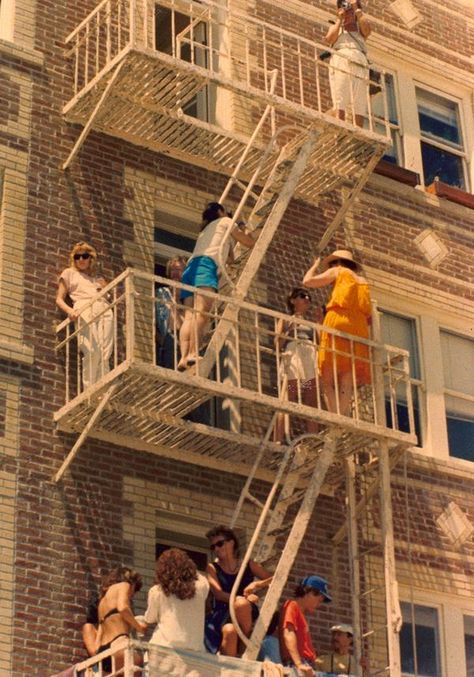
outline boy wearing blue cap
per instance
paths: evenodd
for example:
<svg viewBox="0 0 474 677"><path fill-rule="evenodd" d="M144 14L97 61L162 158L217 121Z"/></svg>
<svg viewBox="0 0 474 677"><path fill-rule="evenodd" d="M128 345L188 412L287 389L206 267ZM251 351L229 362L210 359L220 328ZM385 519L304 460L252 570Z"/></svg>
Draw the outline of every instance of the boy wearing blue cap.
<svg viewBox="0 0 474 677"><path fill-rule="evenodd" d="M309 677L314 675L313 666L316 659L316 653L313 646L306 617L307 614L312 613L323 603L328 603L332 600L327 590L328 585L325 579L315 574L302 579L295 590L294 599L286 601L281 611L280 630L280 645L283 664L294 667L294 675L300 677Z"/></svg>

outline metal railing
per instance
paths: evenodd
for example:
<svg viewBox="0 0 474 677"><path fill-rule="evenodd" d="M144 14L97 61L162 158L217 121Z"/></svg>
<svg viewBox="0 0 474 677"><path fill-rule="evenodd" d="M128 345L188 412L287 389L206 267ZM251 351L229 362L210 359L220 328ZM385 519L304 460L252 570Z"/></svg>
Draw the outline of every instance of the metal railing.
<svg viewBox="0 0 474 677"><path fill-rule="evenodd" d="M65 374L65 403L69 402L84 391L84 351L84 336L89 336L97 327L105 313L112 311L113 348L109 360L94 361L95 374L86 374L87 389L91 392L115 377L108 371L124 370L136 361L160 368L163 380L178 380L166 376L179 370L179 331L186 311L191 324L194 341L207 356L201 364L215 367L211 370L201 365L200 359L186 374L188 381L212 394L258 404L271 409L280 408L287 413L312 419L322 412L342 414L337 393L335 408L327 412L325 385L316 367L322 334L326 334L326 350L332 363L331 370L336 392L341 378L338 359L343 358L350 367L350 380L353 393L351 419L399 431L398 411L401 405L408 413L409 433L414 433L413 412L407 351L337 331L311 321L301 319L244 301L200 289L199 296L207 301L208 309L200 313L206 325L200 337L196 321L198 311L181 303L179 297L182 290L194 293L197 289L181 283L128 268L83 308L77 324L67 319L57 326L58 341L56 349L62 361ZM313 394L308 401L307 384L297 378L286 388L289 361L301 349L314 356L314 380L311 385ZM227 319L229 330L224 344L219 348L219 341L213 341L213 335L228 304L237 309L234 319ZM173 318L165 347L157 332L157 311ZM383 389L384 410L380 411L381 398L377 399L376 387ZM157 292L160 287L168 288L165 301ZM279 329L282 322L287 327L284 336ZM391 411L386 424L386 410Z"/></svg>
<svg viewBox="0 0 474 677"><path fill-rule="evenodd" d="M276 106L285 107L285 112L297 114L302 109L323 114L331 107L329 93L329 73L336 70L324 56L334 52L321 42L314 41L286 29L245 13L225 8L210 0L195 2L188 0L103 0L66 38L67 55L73 58L74 97L80 94L113 68L130 49L142 50L168 60L172 59L185 72L193 72L203 78L253 97L257 95L270 97ZM389 140L390 132L386 94L386 75L384 70L372 63L370 70L364 67L357 73L348 61L341 71L354 73L349 81L350 99L354 103L355 89L362 83L367 106L366 123L369 130ZM382 114L375 115L369 91L369 79L380 87L383 99ZM271 95L269 89L273 71L278 71L275 93Z"/></svg>
<svg viewBox="0 0 474 677"><path fill-rule="evenodd" d="M144 677L163 677L167 675L186 675L191 674L196 677L226 677L231 674L240 677L262 677L262 664L254 661L245 661L235 658L213 655L204 651L200 652L184 649L174 649L142 641L130 639L122 643L74 666L73 677ZM111 671L106 669L106 658L112 662Z"/></svg>

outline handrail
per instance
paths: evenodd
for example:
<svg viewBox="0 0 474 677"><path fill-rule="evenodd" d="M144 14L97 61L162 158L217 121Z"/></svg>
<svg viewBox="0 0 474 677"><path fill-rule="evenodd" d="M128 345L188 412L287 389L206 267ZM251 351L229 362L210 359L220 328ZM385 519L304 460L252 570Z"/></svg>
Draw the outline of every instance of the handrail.
<svg viewBox="0 0 474 677"><path fill-rule="evenodd" d="M66 37L64 41L66 44L71 41L74 36L83 28L100 12L102 8L109 4L110 0L101 0L101 2L86 16L70 34Z"/></svg>

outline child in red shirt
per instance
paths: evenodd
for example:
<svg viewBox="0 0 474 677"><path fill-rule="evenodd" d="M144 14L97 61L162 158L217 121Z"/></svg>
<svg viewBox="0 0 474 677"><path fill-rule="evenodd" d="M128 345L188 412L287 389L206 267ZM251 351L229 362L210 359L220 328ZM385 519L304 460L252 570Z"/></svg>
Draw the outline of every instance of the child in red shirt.
<svg viewBox="0 0 474 677"><path fill-rule="evenodd" d="M295 591L295 599L286 601L281 611L280 626L280 646L283 664L294 666L296 670L296 675L303 677L309 677L314 674L312 665L316 659L316 653L312 644L306 615L313 612L323 603L329 603L331 599L327 589L327 580L313 574L301 580Z"/></svg>

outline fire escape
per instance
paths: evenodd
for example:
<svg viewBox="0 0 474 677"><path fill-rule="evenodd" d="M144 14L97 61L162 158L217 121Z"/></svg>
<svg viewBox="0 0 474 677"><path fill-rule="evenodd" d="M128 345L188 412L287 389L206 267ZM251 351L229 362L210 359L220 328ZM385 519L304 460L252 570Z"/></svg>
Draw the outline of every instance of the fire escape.
<svg viewBox="0 0 474 677"><path fill-rule="evenodd" d="M407 352L382 344L376 321L372 340L363 341L372 375L371 386L360 387L353 368L354 401L351 416L324 409L321 383L317 382L317 407L288 401L276 328L278 321L289 317L245 300L252 282L292 197L314 204L326 193L344 187L344 200L320 241L307 246L322 252L339 226L391 140L386 116L375 116L368 93L368 123L363 129L328 115L328 65L318 57L326 47L252 15L214 3L177 0L103 0L65 40L73 64L74 96L63 108L67 120L84 126L63 168L68 168L92 129L228 176L228 182L220 201L239 195L233 222L244 216L257 244L230 267L222 260L223 290L213 297L204 352L195 369L182 373L155 364L156 287L161 283L177 289L187 286L128 268L97 296L106 296L115 313L113 368L83 392L75 326L67 320L59 324L57 349L65 364L65 404L54 415L59 429L79 436L54 479L59 482L87 436L189 463L242 475L246 480L232 520L237 525L243 506L250 500L258 515L241 571L250 557L272 564L275 574L251 637L241 636L247 651L235 667L209 656L202 674L260 674L256 656L270 618L276 608L321 490L347 485L347 518L333 538L335 546L348 541L356 654L371 652L370 675L400 676L397 635L400 618L396 587L389 473L401 453L415 442ZM235 415L229 430L191 420L193 410L212 398L232 404ZM272 440L277 412L293 419L319 422L319 434L304 434L304 427L280 445ZM321 326L305 321L312 334L315 360ZM402 430L397 416L401 406L408 412L409 432ZM357 340L348 336L353 365ZM180 656L189 666L204 659ZM149 675L167 674L160 667Z"/></svg>

